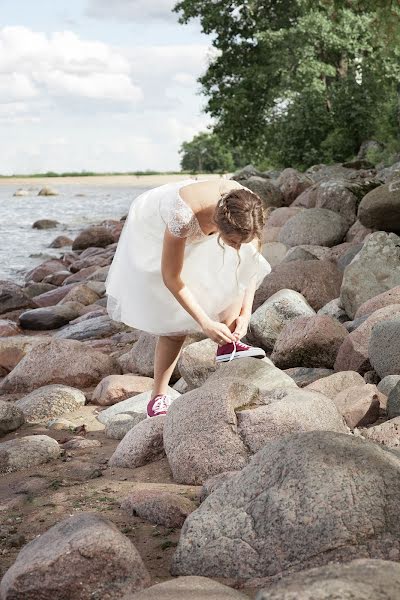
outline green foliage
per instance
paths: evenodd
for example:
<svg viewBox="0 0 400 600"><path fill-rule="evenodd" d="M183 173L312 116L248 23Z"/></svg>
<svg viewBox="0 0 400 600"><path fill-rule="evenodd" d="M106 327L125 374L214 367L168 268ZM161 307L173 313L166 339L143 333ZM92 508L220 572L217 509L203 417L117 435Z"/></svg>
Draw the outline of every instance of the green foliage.
<svg viewBox="0 0 400 600"><path fill-rule="evenodd" d="M208 133L203 132L197 135L189 142L184 142L179 152L182 156L181 161L181 165L182 169L192 172L217 173L231 172L234 168L234 162L232 152L227 148L216 134Z"/></svg>
<svg viewBox="0 0 400 600"><path fill-rule="evenodd" d="M398 84L400 80L400 7L398 1L382 0L264 0L183 0L177 3L174 10L180 13L180 22L185 23L194 18L199 18L204 32L213 35L214 54L205 73L199 80L208 99L205 109L215 120L214 130L225 143L234 147L240 144L243 153L253 164L269 161L276 166L305 168L315 163L346 160L356 153L362 141L375 137L395 147L399 128Z"/></svg>

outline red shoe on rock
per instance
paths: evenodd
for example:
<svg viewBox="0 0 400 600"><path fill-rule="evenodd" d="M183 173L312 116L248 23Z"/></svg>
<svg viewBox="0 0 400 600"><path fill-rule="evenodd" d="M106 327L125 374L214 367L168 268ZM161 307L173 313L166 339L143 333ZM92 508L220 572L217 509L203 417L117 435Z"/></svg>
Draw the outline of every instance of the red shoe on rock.
<svg viewBox="0 0 400 600"><path fill-rule="evenodd" d="M166 414L173 400L170 396L163 394L158 394L148 403L147 408L147 418L149 418Z"/></svg>
<svg viewBox="0 0 400 600"><path fill-rule="evenodd" d="M216 362L228 362L234 359L248 357L264 358L266 355L264 350L260 348L247 345L248 344L243 343L238 340L223 345L218 347L216 355Z"/></svg>

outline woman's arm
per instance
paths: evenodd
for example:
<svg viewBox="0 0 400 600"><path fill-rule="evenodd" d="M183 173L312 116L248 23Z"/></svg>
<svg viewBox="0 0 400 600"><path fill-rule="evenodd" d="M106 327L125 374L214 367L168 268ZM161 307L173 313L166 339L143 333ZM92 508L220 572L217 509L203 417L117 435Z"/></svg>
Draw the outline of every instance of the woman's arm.
<svg viewBox="0 0 400 600"><path fill-rule="evenodd" d="M254 277L249 285L246 289L240 312L240 315L246 317L250 319L252 313L251 313L256 287L256 280Z"/></svg>
<svg viewBox="0 0 400 600"><path fill-rule="evenodd" d="M164 236L162 257L161 260L161 272L164 283L185 310L198 322L202 328L211 321L209 317L198 303L189 289L182 280L180 276L183 267L184 253L186 238L180 238L175 236L169 232L168 228L166 228Z"/></svg>

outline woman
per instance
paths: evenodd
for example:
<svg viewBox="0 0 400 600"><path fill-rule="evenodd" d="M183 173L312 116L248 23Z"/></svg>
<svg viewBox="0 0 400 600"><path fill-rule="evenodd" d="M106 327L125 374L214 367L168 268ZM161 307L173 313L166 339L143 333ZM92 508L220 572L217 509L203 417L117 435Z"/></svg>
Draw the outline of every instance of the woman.
<svg viewBox="0 0 400 600"><path fill-rule="evenodd" d="M135 328L158 335L154 361L154 385L147 411L149 417L166 414L172 399L165 393L187 334L200 331L219 345L216 356L218 362L249 356L264 357L266 352L239 342L247 331L255 291L272 267L260 253L262 229L266 221L262 199L234 180L187 180L166 184L147 191L138 196L131 205L106 282L107 310L113 320L121 321Z"/></svg>

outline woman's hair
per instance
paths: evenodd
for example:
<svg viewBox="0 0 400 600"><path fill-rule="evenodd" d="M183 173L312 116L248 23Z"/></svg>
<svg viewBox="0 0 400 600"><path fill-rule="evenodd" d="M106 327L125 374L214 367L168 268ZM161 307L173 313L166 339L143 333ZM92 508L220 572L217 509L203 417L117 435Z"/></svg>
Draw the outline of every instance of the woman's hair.
<svg viewBox="0 0 400 600"><path fill-rule="evenodd" d="M213 219L214 224L218 227L219 232L217 241L221 248L225 249L220 242L221 233L227 236L234 234L240 235L243 244L250 242L255 238L258 240L258 251L261 252L262 244L262 233L268 216L269 210L264 207L264 203L260 197L255 193L245 188L235 188L222 195L217 204L214 212ZM239 251L237 251L238 257L238 268L241 262Z"/></svg>

